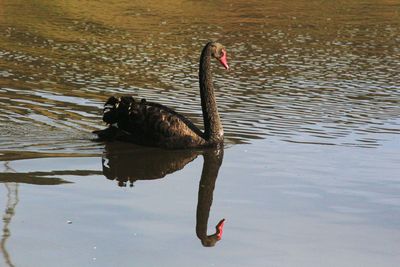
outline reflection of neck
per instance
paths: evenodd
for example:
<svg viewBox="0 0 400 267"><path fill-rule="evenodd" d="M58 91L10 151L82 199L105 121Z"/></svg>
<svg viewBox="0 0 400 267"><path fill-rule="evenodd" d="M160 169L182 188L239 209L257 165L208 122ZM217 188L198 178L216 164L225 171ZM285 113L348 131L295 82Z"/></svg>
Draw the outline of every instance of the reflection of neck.
<svg viewBox="0 0 400 267"><path fill-rule="evenodd" d="M217 233L207 236L207 228L210 210L212 204L213 198L213 192L215 187L215 183L217 178L219 169L222 163L223 157L223 150L221 149L219 150L214 150L206 151L203 156L204 158L203 168L201 178L199 185L198 201L196 219L196 233L198 237L202 242L203 246L213 246L219 239Z"/></svg>

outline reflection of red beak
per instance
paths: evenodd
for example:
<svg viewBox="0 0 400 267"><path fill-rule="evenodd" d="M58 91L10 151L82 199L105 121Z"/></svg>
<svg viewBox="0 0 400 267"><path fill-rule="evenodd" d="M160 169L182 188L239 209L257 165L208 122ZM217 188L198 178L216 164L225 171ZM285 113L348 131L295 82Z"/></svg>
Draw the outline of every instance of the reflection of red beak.
<svg viewBox="0 0 400 267"><path fill-rule="evenodd" d="M220 51L222 52L222 55L220 59L219 60L224 67L224 68L228 70L229 68L227 61L227 56L226 56L227 54L225 50Z"/></svg>
<svg viewBox="0 0 400 267"><path fill-rule="evenodd" d="M217 232L217 239L220 240L222 239L223 232L224 222L225 224L225 219L223 219L217 224L216 228Z"/></svg>

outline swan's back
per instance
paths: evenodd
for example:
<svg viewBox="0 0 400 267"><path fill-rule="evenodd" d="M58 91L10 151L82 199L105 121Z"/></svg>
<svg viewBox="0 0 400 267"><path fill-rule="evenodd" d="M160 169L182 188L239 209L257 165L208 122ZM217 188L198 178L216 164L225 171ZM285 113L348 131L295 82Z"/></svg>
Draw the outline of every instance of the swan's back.
<svg viewBox="0 0 400 267"><path fill-rule="evenodd" d="M207 143L203 137L203 133L192 123L188 119L169 108L156 103L148 102L143 99L139 102L132 97L119 97L121 98L110 97L104 106L103 121L112 126L104 130L95 132L101 139L113 139L131 142L142 145L170 148L186 148L203 146Z"/></svg>

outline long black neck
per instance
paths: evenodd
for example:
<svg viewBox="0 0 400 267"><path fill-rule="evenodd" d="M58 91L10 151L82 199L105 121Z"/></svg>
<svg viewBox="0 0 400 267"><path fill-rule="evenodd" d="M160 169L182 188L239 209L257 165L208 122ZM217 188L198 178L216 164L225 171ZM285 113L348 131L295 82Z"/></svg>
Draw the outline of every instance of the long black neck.
<svg viewBox="0 0 400 267"><path fill-rule="evenodd" d="M219 115L218 113L216 101L214 93L214 88L212 80L210 61L211 59L211 47L212 43L210 41L204 48L201 55L200 60L199 74L200 88L201 101L204 123L204 136L205 140L211 143L217 143L223 141L223 130Z"/></svg>

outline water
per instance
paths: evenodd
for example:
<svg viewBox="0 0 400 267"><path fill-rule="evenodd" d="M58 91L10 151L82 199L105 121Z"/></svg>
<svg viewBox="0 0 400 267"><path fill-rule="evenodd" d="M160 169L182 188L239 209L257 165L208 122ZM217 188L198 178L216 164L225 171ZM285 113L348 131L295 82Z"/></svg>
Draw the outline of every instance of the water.
<svg viewBox="0 0 400 267"><path fill-rule="evenodd" d="M4 266L188 266L352 266L397 266L400 256L397 249L400 239L400 140L400 3L396 1L216 1L164 1L157 3L146 1L5 1L0 1L0 173L3 222L1 248ZM120 144L93 143L90 131L104 127L101 121L101 105L111 95L136 95L174 108L201 126L201 112L197 77L198 59L203 45L210 40L217 40L226 46L231 70L227 72L214 63L214 78L219 109L226 136L225 151L165 151ZM209 236L215 234L215 226L224 217L226 221L221 241Z"/></svg>

